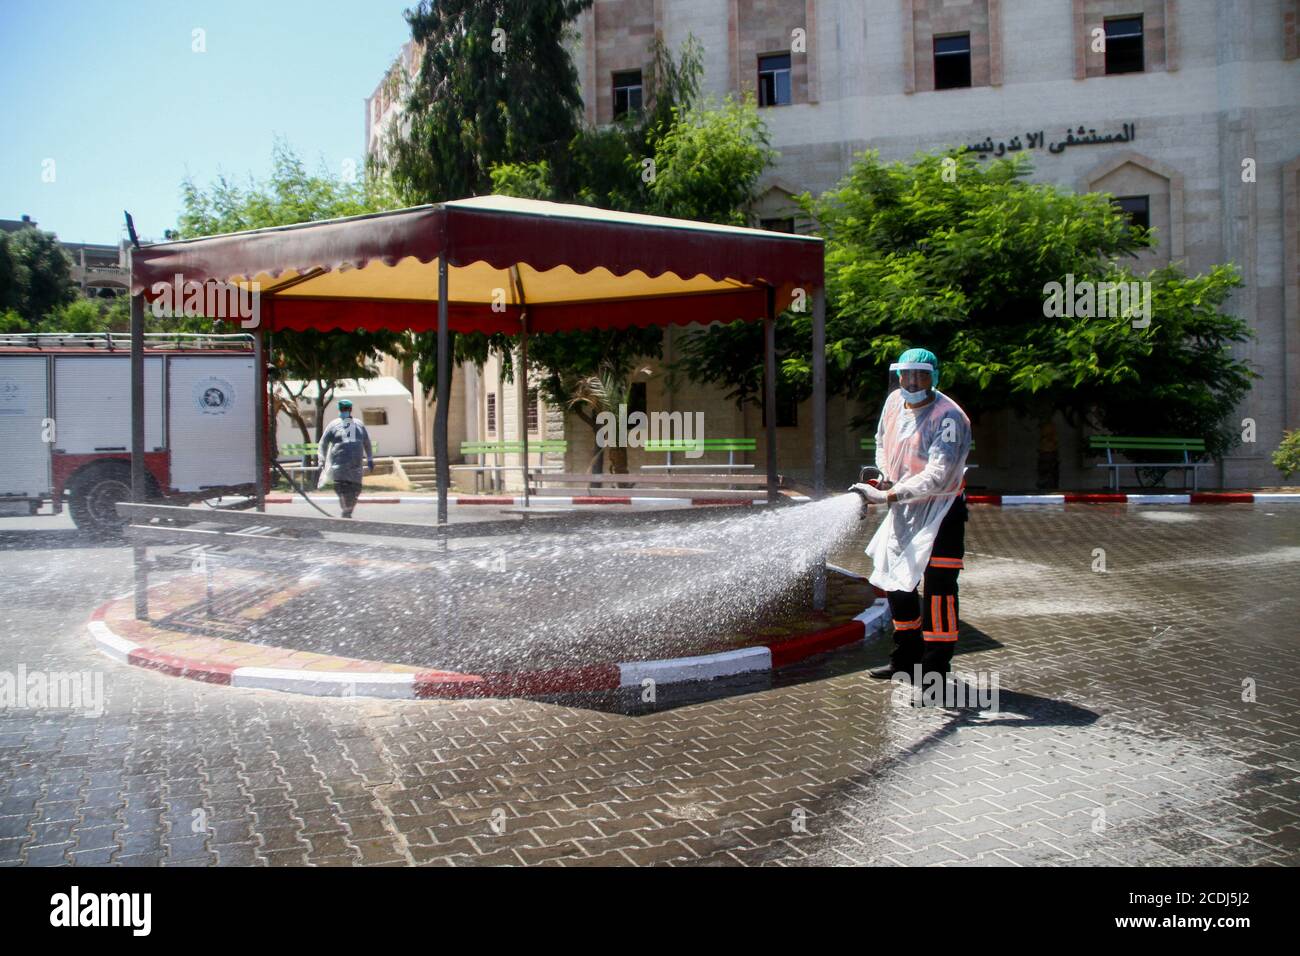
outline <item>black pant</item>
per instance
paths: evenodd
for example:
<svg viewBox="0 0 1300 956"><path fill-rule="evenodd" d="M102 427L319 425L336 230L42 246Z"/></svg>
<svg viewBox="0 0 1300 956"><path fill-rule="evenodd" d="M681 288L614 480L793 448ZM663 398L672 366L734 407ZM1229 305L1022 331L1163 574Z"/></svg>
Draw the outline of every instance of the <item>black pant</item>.
<svg viewBox="0 0 1300 956"><path fill-rule="evenodd" d="M343 517L350 517L361 491L362 486L360 482L343 481L335 480L334 485Z"/></svg>
<svg viewBox="0 0 1300 956"><path fill-rule="evenodd" d="M958 576L963 565L965 524L969 516L964 491L952 504L940 525L923 578L925 597L923 602L918 590L887 592L894 628L895 647L891 659L894 669L913 676L915 664L921 664L923 673L935 672L946 675L955 649L958 633Z"/></svg>

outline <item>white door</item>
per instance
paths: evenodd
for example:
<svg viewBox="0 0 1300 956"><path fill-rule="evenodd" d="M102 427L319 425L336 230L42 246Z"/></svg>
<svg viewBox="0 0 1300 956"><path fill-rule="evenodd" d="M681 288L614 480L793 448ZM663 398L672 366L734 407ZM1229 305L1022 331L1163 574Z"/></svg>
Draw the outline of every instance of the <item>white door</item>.
<svg viewBox="0 0 1300 956"><path fill-rule="evenodd" d="M51 432L48 420L47 359L42 356L0 356L0 429L4 431L6 449L0 456L0 495L17 495L32 496L48 494L51 488L50 471Z"/></svg>
<svg viewBox="0 0 1300 956"><path fill-rule="evenodd" d="M59 356L55 358L55 399L58 436L57 448L69 455L131 450L130 355L96 355L91 356ZM145 397L146 417L145 450L151 452L163 447L162 406L162 356L145 358Z"/></svg>
<svg viewBox="0 0 1300 956"><path fill-rule="evenodd" d="M179 491L195 491L203 488L253 482L255 478L255 418L259 404L256 400L254 365L251 355L230 356L174 356L169 359L169 420L171 485Z"/></svg>

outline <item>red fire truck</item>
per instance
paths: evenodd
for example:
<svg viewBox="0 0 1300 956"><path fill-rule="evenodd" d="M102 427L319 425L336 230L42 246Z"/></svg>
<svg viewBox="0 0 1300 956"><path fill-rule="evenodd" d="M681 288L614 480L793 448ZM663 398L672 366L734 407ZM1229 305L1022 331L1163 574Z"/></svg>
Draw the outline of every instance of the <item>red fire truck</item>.
<svg viewBox="0 0 1300 956"><path fill-rule="evenodd" d="M0 514L35 514L47 500L58 514L66 501L77 527L102 535L122 526L114 505L130 498L131 399L129 334L98 333L0 335L0 414L10 445L0 457ZM189 500L255 492L255 410L265 407L258 399L251 335L146 335L145 348L145 459L150 496Z"/></svg>

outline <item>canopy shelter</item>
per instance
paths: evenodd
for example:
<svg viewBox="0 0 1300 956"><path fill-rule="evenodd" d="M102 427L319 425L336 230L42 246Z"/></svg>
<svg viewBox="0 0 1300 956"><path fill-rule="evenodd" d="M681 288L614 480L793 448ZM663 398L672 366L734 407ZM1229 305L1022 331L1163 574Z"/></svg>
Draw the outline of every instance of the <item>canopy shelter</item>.
<svg viewBox="0 0 1300 956"><path fill-rule="evenodd" d="M818 492L824 484L825 430L823 243L819 238L499 196L482 196L384 213L143 246L132 255L133 384L143 409L143 362L133 346L142 333L144 303L161 295L175 295L178 283L224 284L254 293L258 308L257 336L280 330L437 330L439 346L434 434L440 521L445 521L448 480L447 415L450 376L448 331L520 334L522 382L527 376L527 337L529 333L742 320L765 322L765 395L767 408L775 409L775 318L786 307L813 309L813 476ZM137 501L144 499L143 416L137 415L133 465ZM775 414L766 419L769 496L776 492ZM258 418L258 455L265 453L265 415ZM521 417L527 389L519 389Z"/></svg>

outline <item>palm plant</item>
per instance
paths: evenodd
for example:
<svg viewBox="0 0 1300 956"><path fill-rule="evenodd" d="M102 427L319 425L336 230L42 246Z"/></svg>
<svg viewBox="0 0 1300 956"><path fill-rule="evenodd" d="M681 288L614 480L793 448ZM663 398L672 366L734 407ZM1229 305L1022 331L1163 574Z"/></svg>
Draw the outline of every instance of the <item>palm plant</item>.
<svg viewBox="0 0 1300 956"><path fill-rule="evenodd" d="M562 386L568 397L566 406L591 424L597 422L602 414L607 413L617 418L620 406L627 406L630 398L632 374L603 362L597 374L585 376L575 375L561 375ZM627 448L614 444L608 447L609 474L627 474ZM598 444L596 451L588 466L588 473L602 473L606 449Z"/></svg>

